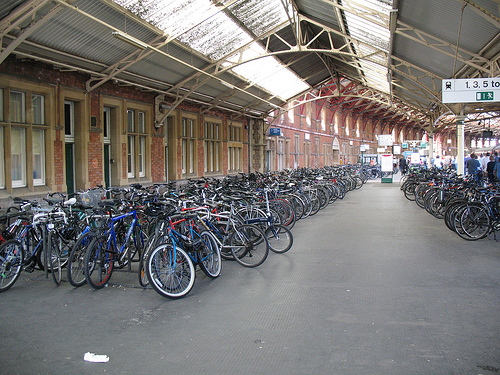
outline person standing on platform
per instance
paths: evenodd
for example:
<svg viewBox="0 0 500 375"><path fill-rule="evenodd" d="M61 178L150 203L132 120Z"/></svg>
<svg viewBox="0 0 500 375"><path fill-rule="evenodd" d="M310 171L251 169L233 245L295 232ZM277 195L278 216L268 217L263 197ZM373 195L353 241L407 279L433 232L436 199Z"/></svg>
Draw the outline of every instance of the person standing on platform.
<svg viewBox="0 0 500 375"><path fill-rule="evenodd" d="M481 165L478 159L476 154L472 153L470 158L467 162L467 170L469 175L471 175L478 184L481 182L482 173L481 170Z"/></svg>
<svg viewBox="0 0 500 375"><path fill-rule="evenodd" d="M486 171L487 165L490 160L490 154L489 152L485 154L480 158L481 167L482 169L482 173L483 177L486 177L487 173Z"/></svg>
<svg viewBox="0 0 500 375"><path fill-rule="evenodd" d="M489 184L493 184L494 180L494 170L496 162L495 160L495 156L493 155L492 154L489 158L490 160L487 164L486 170L487 174L488 182Z"/></svg>
<svg viewBox="0 0 500 375"><path fill-rule="evenodd" d="M495 163L493 172L494 178L494 182L499 182L500 180L500 161L497 156L495 159Z"/></svg>
<svg viewBox="0 0 500 375"><path fill-rule="evenodd" d="M442 158L441 160L440 155L437 155L435 159L434 160L434 166L438 169L442 169L443 165Z"/></svg>
<svg viewBox="0 0 500 375"><path fill-rule="evenodd" d="M399 161L399 166L401 171L401 175L405 175L407 172L408 165L405 157L403 155Z"/></svg>

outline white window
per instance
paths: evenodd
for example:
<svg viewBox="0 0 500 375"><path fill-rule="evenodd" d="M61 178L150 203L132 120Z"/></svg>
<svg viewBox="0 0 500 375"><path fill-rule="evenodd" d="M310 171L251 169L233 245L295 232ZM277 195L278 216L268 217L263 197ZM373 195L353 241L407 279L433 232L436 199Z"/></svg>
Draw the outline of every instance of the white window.
<svg viewBox="0 0 500 375"><path fill-rule="evenodd" d="M145 113L143 112L138 112L138 132L143 134L146 133L145 122Z"/></svg>
<svg viewBox="0 0 500 375"><path fill-rule="evenodd" d="M182 174L194 174L194 161L196 160L195 155L196 150L195 143L195 124L194 119L182 118L181 130L182 166Z"/></svg>
<svg viewBox="0 0 500 375"><path fill-rule="evenodd" d="M74 120L75 103L71 101L65 101L64 103L65 117L65 134L66 142L74 142L74 132L75 118Z"/></svg>
<svg viewBox="0 0 500 375"><path fill-rule="evenodd" d="M132 109L127 109L127 116L127 174L128 178L139 178L146 177L147 147L147 137L144 135L147 134L146 116L145 112Z"/></svg>
<svg viewBox="0 0 500 375"><path fill-rule="evenodd" d="M0 188L5 188L5 179L4 160L4 128L0 126Z"/></svg>
<svg viewBox="0 0 500 375"><path fill-rule="evenodd" d="M44 96L40 95L37 95L33 94L32 97L32 123L35 124L43 124L45 123L44 114Z"/></svg>
<svg viewBox="0 0 500 375"><path fill-rule="evenodd" d="M25 106L25 92L11 91L10 94L10 121L18 123L26 123Z"/></svg>
<svg viewBox="0 0 500 375"><path fill-rule="evenodd" d="M277 155L277 171L283 171L285 163L285 152L284 139L278 139L277 142L277 151L276 149Z"/></svg>
<svg viewBox="0 0 500 375"><path fill-rule="evenodd" d="M130 132L135 132L135 111L133 110L127 110L127 131Z"/></svg>
<svg viewBox="0 0 500 375"><path fill-rule="evenodd" d="M205 124L205 151L204 149L205 157L205 172L210 173L216 173L221 171L220 164L221 136L221 125L217 123L207 122Z"/></svg>
<svg viewBox="0 0 500 375"><path fill-rule="evenodd" d="M33 180L34 185L45 185L45 149L44 130L40 129L33 129L32 132L33 173Z"/></svg>
<svg viewBox="0 0 500 375"><path fill-rule="evenodd" d="M0 89L0 121L4 121L4 106L3 93L3 89ZM3 145L3 142L2 143Z"/></svg>
<svg viewBox="0 0 500 375"><path fill-rule="evenodd" d="M12 187L22 187L26 186L26 163L25 134L25 129L17 127L12 127L11 132L11 165L12 183Z"/></svg>
<svg viewBox="0 0 500 375"><path fill-rule="evenodd" d="M139 140L139 177L145 177L146 165L145 158L146 160L146 137L140 135Z"/></svg>
<svg viewBox="0 0 500 375"><path fill-rule="evenodd" d="M238 124L231 123L228 128L228 172L237 172L242 170L242 149L243 145L242 140L242 125Z"/></svg>
<svg viewBox="0 0 500 375"><path fill-rule="evenodd" d="M241 163L242 148L240 147L228 147L228 170L232 172L240 171L242 170Z"/></svg>
<svg viewBox="0 0 500 375"><path fill-rule="evenodd" d="M130 178L134 178L135 176L135 137L130 135L126 138L128 138L127 147L127 165L128 171L127 169L128 177Z"/></svg>
<svg viewBox="0 0 500 375"><path fill-rule="evenodd" d="M104 143L109 144L110 142L111 121L111 108L109 107L104 107L103 112L103 135Z"/></svg>

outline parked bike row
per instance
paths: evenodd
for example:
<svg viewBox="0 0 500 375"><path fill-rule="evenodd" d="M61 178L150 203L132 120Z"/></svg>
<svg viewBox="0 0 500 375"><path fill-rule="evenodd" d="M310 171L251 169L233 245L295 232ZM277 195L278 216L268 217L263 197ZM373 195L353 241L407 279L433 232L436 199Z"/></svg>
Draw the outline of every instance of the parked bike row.
<svg viewBox="0 0 500 375"><path fill-rule="evenodd" d="M338 199L343 199L349 191L361 188L368 177L356 165L316 169L300 169L277 173L228 176L220 179L212 178L193 179L179 187L174 184L157 184L146 187L136 184L121 189L106 189L99 187L78 193L69 199L61 193L50 194L41 201L16 199L0 218L3 225L0 249L0 293L12 287L22 272L42 271L59 286L65 274L69 283L75 287L86 285L99 289L107 285L115 269L132 270L132 263L137 263L139 284L144 287L149 285L162 296L172 298L184 297L193 289L197 268L210 278L217 278L221 273L223 260L234 261L246 267L257 267L265 261L270 251L276 253L285 253L293 247L292 229L297 221L313 215Z"/></svg>
<svg viewBox="0 0 500 375"><path fill-rule="evenodd" d="M406 198L412 201L438 219L443 219L447 227L465 240L477 240L485 238L491 234L497 241L496 232L500 230L500 183L490 184L478 184L474 177L466 176L458 176L454 170L445 170L435 169L423 170L414 170L403 178L401 182L401 188Z"/></svg>

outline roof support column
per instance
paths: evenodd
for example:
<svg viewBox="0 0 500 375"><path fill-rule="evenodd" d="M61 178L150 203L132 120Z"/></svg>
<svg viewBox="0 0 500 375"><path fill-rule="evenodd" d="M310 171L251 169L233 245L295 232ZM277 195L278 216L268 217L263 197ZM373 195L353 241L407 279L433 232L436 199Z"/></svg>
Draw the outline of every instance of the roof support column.
<svg viewBox="0 0 500 375"><path fill-rule="evenodd" d="M427 164L429 169L433 167L432 160L433 160L434 146L434 134L432 130L430 131L432 132L428 133L429 150L429 154L427 160Z"/></svg>
<svg viewBox="0 0 500 375"><path fill-rule="evenodd" d="M464 151L464 121L466 117L462 107L460 115L456 116L457 131L456 129L457 137L457 161L456 159L457 167L457 175L464 175L465 168L464 167L464 156L465 158Z"/></svg>

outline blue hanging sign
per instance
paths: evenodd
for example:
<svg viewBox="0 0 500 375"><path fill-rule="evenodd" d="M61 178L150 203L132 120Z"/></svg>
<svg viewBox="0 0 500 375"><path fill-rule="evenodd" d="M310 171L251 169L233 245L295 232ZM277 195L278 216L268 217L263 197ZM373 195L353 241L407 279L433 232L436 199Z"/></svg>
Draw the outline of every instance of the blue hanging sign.
<svg viewBox="0 0 500 375"><path fill-rule="evenodd" d="M280 128L270 128L269 131L269 136L280 136L282 135L281 130Z"/></svg>

